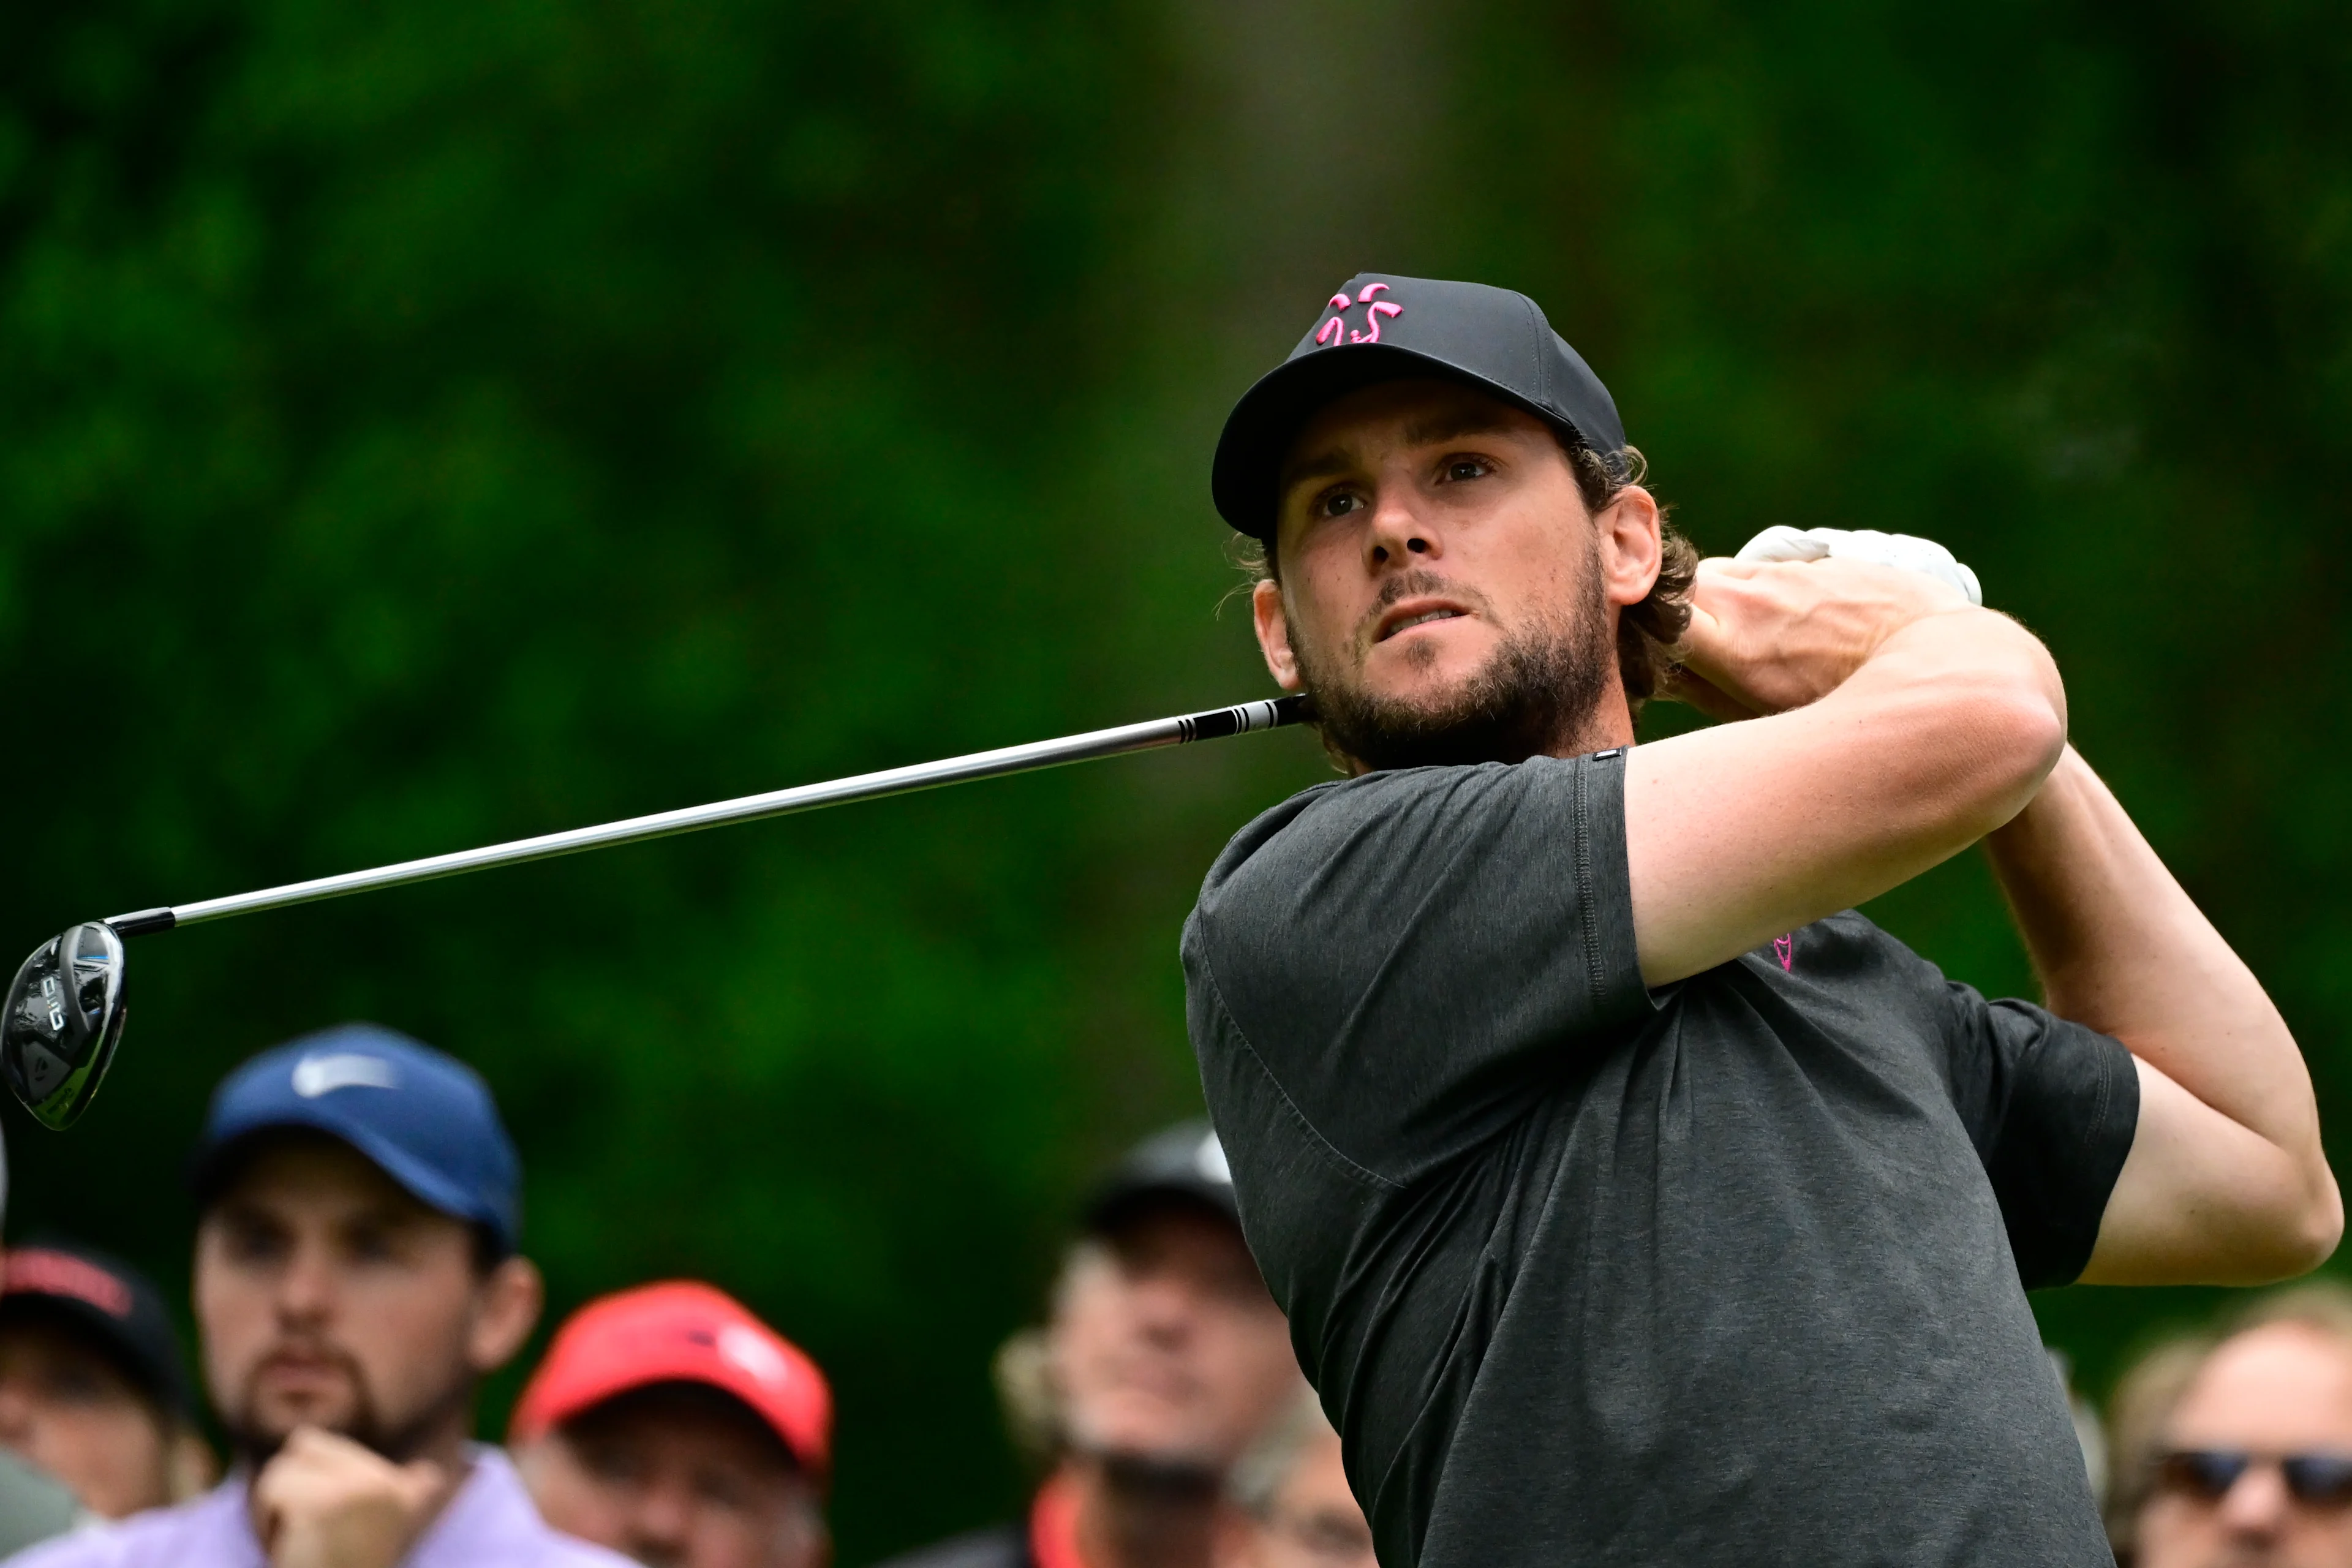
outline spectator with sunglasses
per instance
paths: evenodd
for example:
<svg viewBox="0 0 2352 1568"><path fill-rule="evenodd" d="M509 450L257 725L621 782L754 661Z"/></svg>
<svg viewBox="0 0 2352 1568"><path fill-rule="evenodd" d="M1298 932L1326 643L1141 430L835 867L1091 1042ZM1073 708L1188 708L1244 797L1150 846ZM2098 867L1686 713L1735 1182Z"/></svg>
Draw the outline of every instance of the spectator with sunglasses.
<svg viewBox="0 0 2352 1568"><path fill-rule="evenodd" d="M2231 1321L2222 1333L2175 1341L2146 1355L2120 1383L2111 1411L2115 1478L2106 1510L2111 1538L2123 1568L2335 1568L2352 1563L2352 1289L2318 1282L2267 1296Z"/></svg>

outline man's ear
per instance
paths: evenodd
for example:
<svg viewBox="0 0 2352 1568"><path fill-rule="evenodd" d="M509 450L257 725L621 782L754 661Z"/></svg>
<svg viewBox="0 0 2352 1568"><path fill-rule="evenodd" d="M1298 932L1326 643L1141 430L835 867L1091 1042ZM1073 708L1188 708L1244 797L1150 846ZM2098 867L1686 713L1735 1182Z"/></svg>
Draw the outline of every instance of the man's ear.
<svg viewBox="0 0 2352 1568"><path fill-rule="evenodd" d="M501 1260L478 1283L476 1309L468 1334L467 1353L477 1372L487 1374L503 1365L521 1349L535 1326L544 1304L544 1281L536 1266L524 1257L513 1256Z"/></svg>
<svg viewBox="0 0 2352 1568"><path fill-rule="evenodd" d="M1286 691L1297 692L1304 689L1291 647L1286 612L1278 584L1270 580L1261 580L1254 585L1251 600L1255 631L1268 669L1278 686Z"/></svg>
<svg viewBox="0 0 2352 1568"><path fill-rule="evenodd" d="M1594 519L1605 599L1621 607L1638 604L1650 594L1661 568L1663 517L1656 500L1643 487L1630 484L1622 488L1610 504Z"/></svg>

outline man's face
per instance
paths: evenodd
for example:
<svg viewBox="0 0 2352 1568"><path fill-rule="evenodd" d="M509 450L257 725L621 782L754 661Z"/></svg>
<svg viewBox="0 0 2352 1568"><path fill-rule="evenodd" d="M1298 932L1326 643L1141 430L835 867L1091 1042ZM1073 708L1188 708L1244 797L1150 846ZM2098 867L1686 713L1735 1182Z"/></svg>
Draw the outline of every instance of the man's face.
<svg viewBox="0 0 2352 1568"><path fill-rule="evenodd" d="M2165 1427L2165 1449L2247 1451L2255 1460L2218 1500L2161 1484L2144 1507L2138 1523L2138 1568L2339 1568L2352 1562L2352 1507L2298 1501L2290 1492L2278 1458L2312 1453L2352 1458L2352 1344L2307 1326L2282 1323L2251 1331L2226 1342L2208 1359Z"/></svg>
<svg viewBox="0 0 2352 1568"><path fill-rule="evenodd" d="M1261 1429L1270 1414L1302 1386L1285 1320L1267 1291L1233 1222L1192 1205L1172 1205L1141 1214L1108 1242L1084 1249L1067 1272L1050 1332L1052 1367L1071 1442L1082 1452L1179 1468L1221 1471Z"/></svg>
<svg viewBox="0 0 2352 1568"><path fill-rule="evenodd" d="M392 1458L406 1459L463 1418L476 1380L514 1352L537 1315L536 1275L516 1258L484 1275L477 1270L469 1227L424 1206L350 1147L325 1137L289 1135L260 1147L199 1222L194 1293L212 1401L241 1453L257 1461L272 1453L299 1426L312 1426L350 1436Z"/></svg>
<svg viewBox="0 0 2352 1568"><path fill-rule="evenodd" d="M698 1386L663 1385L610 1399L518 1452L518 1463L544 1518L552 1527L659 1568L823 1568L830 1553L815 1488L759 1418L728 1394Z"/></svg>
<svg viewBox="0 0 2352 1568"><path fill-rule="evenodd" d="M16 1315L0 1326L0 1446L48 1472L67 1486L93 1513L114 1519L172 1501L168 1467L171 1444L163 1416L110 1359L79 1331L37 1317Z"/></svg>
<svg viewBox="0 0 2352 1568"><path fill-rule="evenodd" d="M1378 767L1521 757L1578 745L1617 684L1611 606L1638 603L1654 580L1659 558L1659 513L1645 491L1629 486L1598 520L1586 510L1570 462L1549 426L1474 389L1438 380L1407 380L1369 386L1324 408L1295 439L1282 469L1275 555L1282 578L1254 594L1255 627L1270 669L1284 689L1313 692L1328 737L1358 761Z"/></svg>
<svg viewBox="0 0 2352 1568"><path fill-rule="evenodd" d="M1307 1443L1265 1517L1251 1517L1228 1508L1219 1523L1215 1568L1375 1568L1372 1536L1343 1473L1341 1440L1326 1430Z"/></svg>

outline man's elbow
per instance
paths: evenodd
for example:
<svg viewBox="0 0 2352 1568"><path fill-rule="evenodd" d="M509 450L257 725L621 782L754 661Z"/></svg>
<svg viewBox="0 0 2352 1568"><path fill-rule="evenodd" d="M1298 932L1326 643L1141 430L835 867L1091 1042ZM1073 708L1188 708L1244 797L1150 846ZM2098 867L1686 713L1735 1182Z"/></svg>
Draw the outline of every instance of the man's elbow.
<svg viewBox="0 0 2352 1568"><path fill-rule="evenodd" d="M2294 1228L2294 1253L2293 1273L2300 1275L2316 1268L2332 1258L2342 1239L2345 1218L2340 1189L2331 1172L2323 1166Z"/></svg>
<svg viewBox="0 0 2352 1568"><path fill-rule="evenodd" d="M1965 758L1975 825L1981 834L2006 824L2030 805L2066 751L2067 730L2063 700L2028 682L1990 682L1964 697L1956 727L1965 741L1958 754Z"/></svg>
<svg viewBox="0 0 2352 1568"><path fill-rule="evenodd" d="M2226 1278L2210 1279L2200 1282L2246 1286L2271 1284L2305 1275L2320 1267L2334 1254L2343 1236L2344 1214L2339 1190L2331 1173L2322 1170L2315 1183L2296 1183L2294 1192L2280 1194L2257 1212L2244 1215L2226 1251L2234 1258Z"/></svg>

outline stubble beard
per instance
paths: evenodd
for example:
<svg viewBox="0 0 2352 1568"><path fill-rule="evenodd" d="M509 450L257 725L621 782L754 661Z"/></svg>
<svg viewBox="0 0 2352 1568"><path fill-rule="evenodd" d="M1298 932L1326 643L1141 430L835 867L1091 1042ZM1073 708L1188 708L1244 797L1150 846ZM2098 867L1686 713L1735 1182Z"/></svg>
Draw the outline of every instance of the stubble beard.
<svg viewBox="0 0 2352 1568"><path fill-rule="evenodd" d="M1614 655L1595 561L1583 575L1589 590L1563 619L1527 623L1506 630L1488 662L1451 691L1428 700L1385 697L1323 665L1300 643L1292 649L1328 748L1370 771L1517 762L1570 748L1584 733L1609 689ZM1371 614L1416 593L1465 597L1463 588L1434 573L1415 570L1389 580Z"/></svg>

